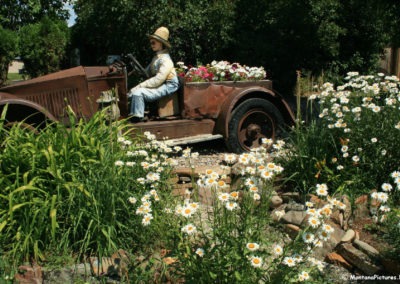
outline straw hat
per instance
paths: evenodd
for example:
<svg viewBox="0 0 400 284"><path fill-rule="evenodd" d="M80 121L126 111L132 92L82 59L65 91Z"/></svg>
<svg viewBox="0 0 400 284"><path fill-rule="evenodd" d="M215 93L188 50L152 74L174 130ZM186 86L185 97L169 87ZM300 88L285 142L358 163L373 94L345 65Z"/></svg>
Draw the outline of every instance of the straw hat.
<svg viewBox="0 0 400 284"><path fill-rule="evenodd" d="M148 35L149 38L152 38L161 42L168 48L172 47L168 40L169 36L169 30L165 27L159 27L152 35Z"/></svg>

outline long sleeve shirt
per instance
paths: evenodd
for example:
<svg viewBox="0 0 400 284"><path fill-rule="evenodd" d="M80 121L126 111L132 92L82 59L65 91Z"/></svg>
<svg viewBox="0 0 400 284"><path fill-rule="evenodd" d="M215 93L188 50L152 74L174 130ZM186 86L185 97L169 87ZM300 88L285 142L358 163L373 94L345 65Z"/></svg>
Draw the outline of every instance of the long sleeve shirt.
<svg viewBox="0 0 400 284"><path fill-rule="evenodd" d="M151 77L138 85L141 87L148 88L156 88L163 84L166 80L170 80L177 76L176 73L173 62L167 50L161 50L163 51L158 51L152 60L150 64L146 67L146 71Z"/></svg>

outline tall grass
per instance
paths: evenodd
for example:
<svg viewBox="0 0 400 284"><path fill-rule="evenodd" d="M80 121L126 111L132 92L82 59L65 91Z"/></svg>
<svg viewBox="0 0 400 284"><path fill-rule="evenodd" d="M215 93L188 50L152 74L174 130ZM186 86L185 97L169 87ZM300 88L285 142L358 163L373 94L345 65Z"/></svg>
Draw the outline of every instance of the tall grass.
<svg viewBox="0 0 400 284"><path fill-rule="evenodd" d="M349 73L346 84L334 88L332 84L326 83L322 85L318 95L310 96L310 102L318 103L319 118L312 121L309 125L297 127L290 135L291 149L288 149L288 159L283 162L286 169L293 173L293 182L295 187L302 191L308 191L316 181L330 183L332 189L345 191L352 195L366 193L380 186L392 171L399 169L400 152L395 145L400 138L399 110L399 79L381 74L374 76L361 76L356 73Z"/></svg>
<svg viewBox="0 0 400 284"><path fill-rule="evenodd" d="M94 254L101 255L112 253L119 248L132 246L136 241L138 220L133 217L132 207L127 201L139 184L135 179L144 172L139 163L136 167L126 168L115 167L115 161L125 158L126 152L118 141L118 134L127 129L125 123L108 123L106 113L98 112L90 121L75 121L75 116L71 111L70 118L72 127L68 128L60 124L51 125L39 133L31 132L15 125L10 130L0 126L0 135L3 139L0 146L0 186L1 190L0 201L0 246L6 255L16 263L33 259L44 260L49 257L51 253L68 252L82 256ZM136 142L129 147L134 150Z"/></svg>

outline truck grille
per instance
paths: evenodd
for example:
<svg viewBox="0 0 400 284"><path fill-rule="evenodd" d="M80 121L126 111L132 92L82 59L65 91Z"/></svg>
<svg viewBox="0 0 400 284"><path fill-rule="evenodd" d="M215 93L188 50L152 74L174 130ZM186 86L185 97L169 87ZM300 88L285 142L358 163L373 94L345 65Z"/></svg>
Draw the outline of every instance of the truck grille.
<svg viewBox="0 0 400 284"><path fill-rule="evenodd" d="M79 112L79 103L78 88L68 88L66 89L62 89L39 93L40 94L27 95L26 98L27 99L37 103L45 107L48 111L54 115L59 118L65 116L65 106L70 105L75 112Z"/></svg>

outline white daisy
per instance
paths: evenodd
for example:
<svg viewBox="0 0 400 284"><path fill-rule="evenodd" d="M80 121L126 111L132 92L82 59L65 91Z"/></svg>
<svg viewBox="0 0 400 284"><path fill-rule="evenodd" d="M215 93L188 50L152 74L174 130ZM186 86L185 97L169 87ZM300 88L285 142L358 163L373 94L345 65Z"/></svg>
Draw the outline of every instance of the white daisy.
<svg viewBox="0 0 400 284"><path fill-rule="evenodd" d="M384 192L390 192L393 188L391 184L387 183L383 183L381 187Z"/></svg>
<svg viewBox="0 0 400 284"><path fill-rule="evenodd" d="M313 242L315 237L313 237L315 236L311 233L306 232L308 233L304 233L302 237L304 242L307 243L311 243Z"/></svg>
<svg viewBox="0 0 400 284"><path fill-rule="evenodd" d="M203 257L204 255L204 249L200 248L198 248L195 252L199 257Z"/></svg>
<svg viewBox="0 0 400 284"><path fill-rule="evenodd" d="M246 246L247 249L251 251L255 251L259 249L259 244L255 243L247 243Z"/></svg>
<svg viewBox="0 0 400 284"><path fill-rule="evenodd" d="M197 230L197 228L192 224L188 224L182 228L181 231L189 235L190 235L194 234Z"/></svg>
<svg viewBox="0 0 400 284"><path fill-rule="evenodd" d="M262 258L256 256L252 256L250 259L251 263L252 266L258 268L262 266L262 262L263 264Z"/></svg>
<svg viewBox="0 0 400 284"><path fill-rule="evenodd" d="M273 253L276 255L282 255L283 253L283 248L279 245L275 245L273 249Z"/></svg>
<svg viewBox="0 0 400 284"><path fill-rule="evenodd" d="M292 257L285 257L282 263L288 266L288 267L292 267L296 265L296 262L294 258Z"/></svg>

